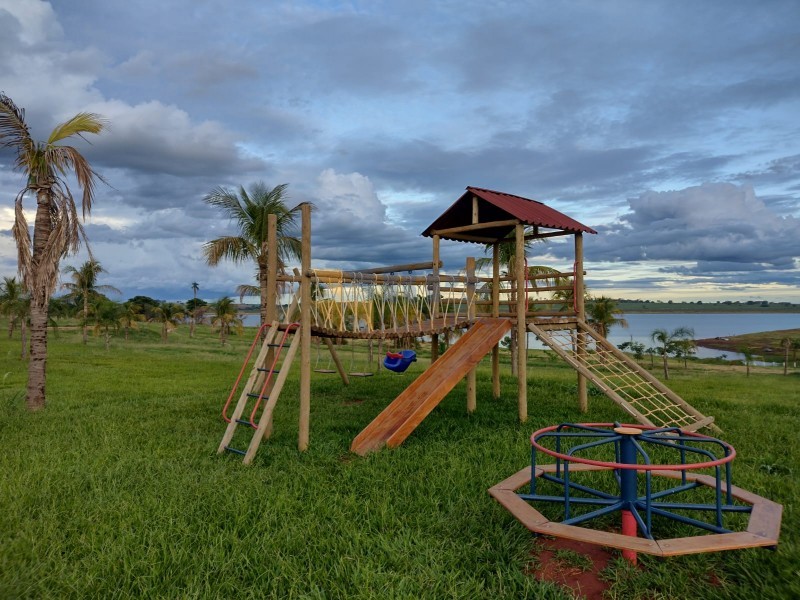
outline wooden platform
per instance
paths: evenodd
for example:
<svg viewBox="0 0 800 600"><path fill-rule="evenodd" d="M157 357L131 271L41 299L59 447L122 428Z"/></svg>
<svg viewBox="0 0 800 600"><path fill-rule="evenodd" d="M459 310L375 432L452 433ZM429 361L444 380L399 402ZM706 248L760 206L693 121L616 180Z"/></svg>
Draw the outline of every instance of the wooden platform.
<svg viewBox="0 0 800 600"><path fill-rule="evenodd" d="M651 540L550 521L530 504L517 495L517 490L531 483L531 467L526 467L488 490L490 494L530 531L614 548L661 556L671 556L757 547L772 547L777 546L783 506L746 490L732 485L732 497L753 506L746 531L657 540ZM711 487L715 487L715 479L711 476L688 472L687 479ZM591 471L603 469L594 465L572 464L569 472ZM678 479L682 478L679 471L655 470L652 475ZM537 466L536 476L556 471L556 464Z"/></svg>
<svg viewBox="0 0 800 600"><path fill-rule="evenodd" d="M399 446L449 392L502 338L511 328L511 321L507 319L484 318L479 320L446 352L424 372L373 420L352 442L351 451L361 455L377 450L386 445L393 447Z"/></svg>

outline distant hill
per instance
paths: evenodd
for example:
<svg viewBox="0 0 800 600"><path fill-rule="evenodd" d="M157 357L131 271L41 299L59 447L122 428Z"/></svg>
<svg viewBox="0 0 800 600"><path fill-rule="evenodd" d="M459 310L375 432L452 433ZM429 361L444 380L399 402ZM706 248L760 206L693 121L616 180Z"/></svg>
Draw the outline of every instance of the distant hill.
<svg viewBox="0 0 800 600"><path fill-rule="evenodd" d="M708 302L662 301L619 299L615 299L620 310L626 313L761 313L800 313L800 304L785 302L751 301L720 301Z"/></svg>

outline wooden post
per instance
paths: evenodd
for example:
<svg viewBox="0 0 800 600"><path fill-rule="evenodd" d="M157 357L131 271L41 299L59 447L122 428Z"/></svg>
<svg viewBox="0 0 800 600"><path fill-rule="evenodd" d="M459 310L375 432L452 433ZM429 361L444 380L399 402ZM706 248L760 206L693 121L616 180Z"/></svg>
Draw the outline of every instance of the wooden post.
<svg viewBox="0 0 800 600"><path fill-rule="evenodd" d="M526 311L527 312L525 286L525 250L524 227L523 223L518 223L515 228L516 251L515 256L515 276L517 292L516 308L517 328L517 366L518 388L518 409L520 422L525 422L527 418L527 342Z"/></svg>
<svg viewBox="0 0 800 600"><path fill-rule="evenodd" d="M311 262L311 204L303 203L301 209L302 234L301 241L301 271L303 275L300 292L301 300L301 356L299 424L298 449L303 452L308 448L309 438L310 406L311 352L311 280L308 274Z"/></svg>
<svg viewBox="0 0 800 600"><path fill-rule="evenodd" d="M474 279L475 275L475 257L468 257L466 264L467 286L468 317L471 321L475 316L475 283ZM477 365L467 373L467 412L471 413L475 411L477 406L477 386L476 382L477 374Z"/></svg>
<svg viewBox="0 0 800 600"><path fill-rule="evenodd" d="M577 317L580 321L585 321L583 262L583 242L582 233L577 232L574 240L575 254L574 277L574 300ZM587 381L584 375L578 372L577 377L577 385L579 408L581 413L587 412L588 407ZM585 363L586 345L586 335L579 327L577 330L577 346L576 351L578 362Z"/></svg>
<svg viewBox="0 0 800 600"><path fill-rule="evenodd" d="M267 282L266 309L266 322L272 324L277 323L277 280L278 258L277 225L277 215L269 213L268 217L266 246L267 256ZM267 416L267 422L263 429L263 437L269 439L273 431L273 414L271 410ZM275 357L275 350L270 347L266 353L265 366L272 365ZM267 395L271 394L271 389L267 389ZM274 387L274 379L270 387Z"/></svg>
<svg viewBox="0 0 800 600"><path fill-rule="evenodd" d="M499 317L500 273L499 250L499 243L494 243L492 250L492 316L495 318ZM499 364L500 344L498 343L492 348L492 393L494 399L500 399L500 373Z"/></svg>
<svg viewBox="0 0 800 600"><path fill-rule="evenodd" d="M432 257L433 261L432 273L435 280L432 286L431 320L434 321L438 317L440 298L439 269L440 259L440 237L434 234L433 239ZM439 335L434 333L431 337L431 365L437 360L439 355Z"/></svg>

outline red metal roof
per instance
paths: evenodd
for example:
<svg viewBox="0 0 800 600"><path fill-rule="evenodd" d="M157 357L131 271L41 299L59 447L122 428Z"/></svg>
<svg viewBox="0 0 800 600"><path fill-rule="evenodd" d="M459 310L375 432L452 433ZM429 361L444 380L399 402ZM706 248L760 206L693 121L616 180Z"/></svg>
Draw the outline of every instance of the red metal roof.
<svg viewBox="0 0 800 600"><path fill-rule="evenodd" d="M426 229L421 235L431 237L434 231L472 224L472 196L479 198L478 210L480 222L500 221L515 218L520 220L523 224L574 233L582 232L595 234L595 230L540 202L510 194L468 186L465 193ZM474 232L476 236L493 238L499 241L504 238L513 230L513 226L486 229ZM441 237L448 239L447 235Z"/></svg>

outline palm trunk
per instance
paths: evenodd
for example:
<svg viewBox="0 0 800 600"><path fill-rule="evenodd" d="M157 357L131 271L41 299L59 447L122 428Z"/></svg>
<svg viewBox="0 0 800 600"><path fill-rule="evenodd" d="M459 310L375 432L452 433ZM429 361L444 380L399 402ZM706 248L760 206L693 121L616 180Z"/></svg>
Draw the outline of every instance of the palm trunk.
<svg viewBox="0 0 800 600"><path fill-rule="evenodd" d="M30 354L26 402L28 410L35 411L43 409L46 403L45 389L46 385L46 376L48 319L49 283L40 281L41 271L46 267L42 263L45 259L45 249L53 229L50 190L40 188L37 192L37 208L35 220L32 253L27 282L31 297L30 304L31 327Z"/></svg>
<svg viewBox="0 0 800 600"><path fill-rule="evenodd" d="M9 316L8 331L8 338L12 340L14 328L14 318L13 316Z"/></svg>
<svg viewBox="0 0 800 600"><path fill-rule="evenodd" d="M110 334L108 330L109 329L106 329L105 336L105 349L109 351L110 345Z"/></svg>
<svg viewBox="0 0 800 600"><path fill-rule="evenodd" d="M663 353L663 365L665 381L669 378L668 365L668 356L666 347L665 346Z"/></svg>
<svg viewBox="0 0 800 600"><path fill-rule="evenodd" d="M87 330L88 322L88 295L84 292L83 305L83 319L82 340L83 344L88 344L88 334Z"/></svg>
<svg viewBox="0 0 800 600"><path fill-rule="evenodd" d="M45 388L46 380L47 344L47 302L41 303L31 298L31 351L28 372L27 399L27 408L32 411L44 409L46 401Z"/></svg>

